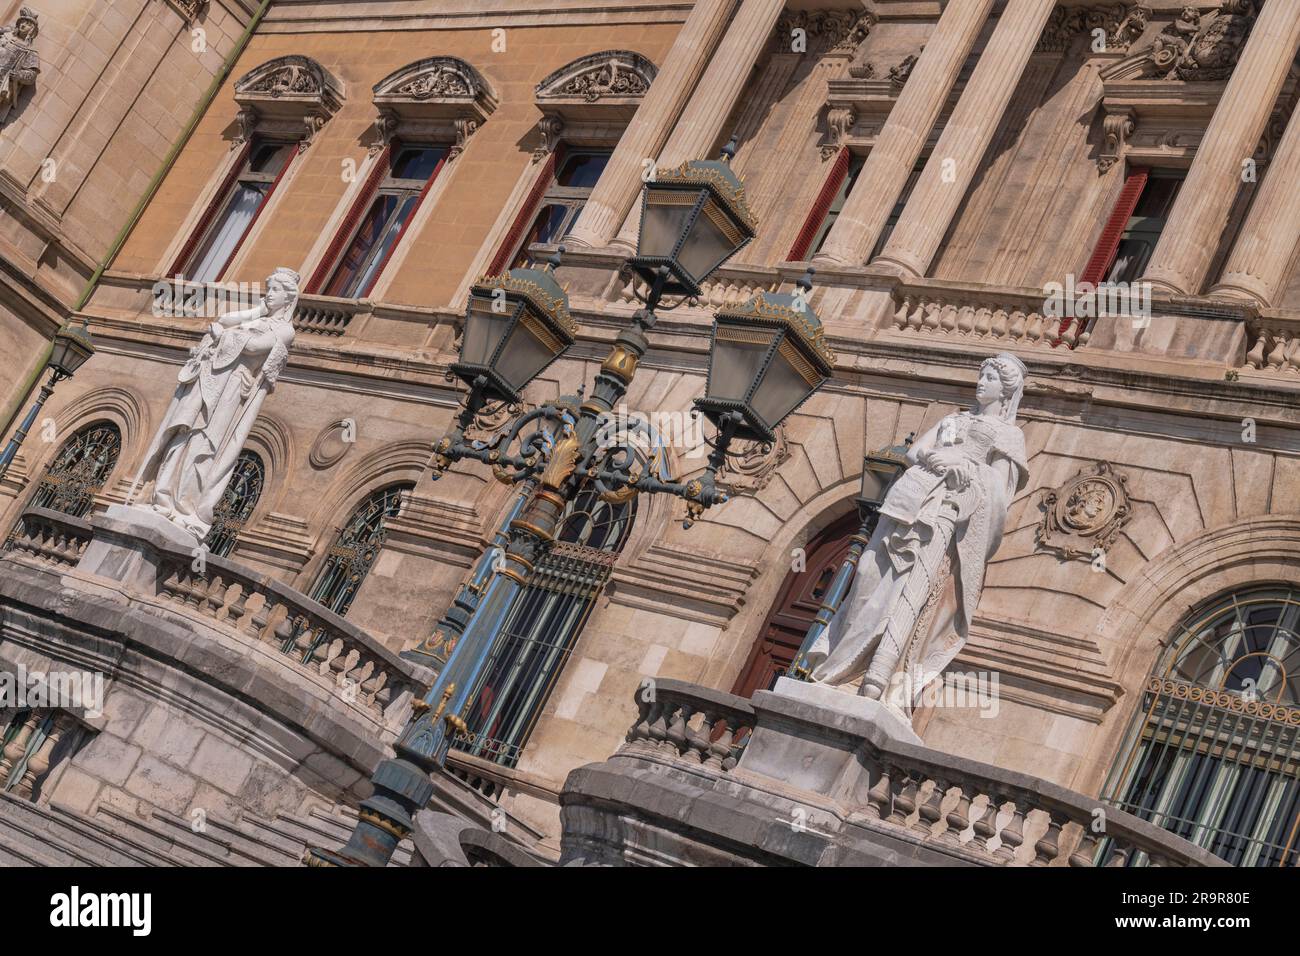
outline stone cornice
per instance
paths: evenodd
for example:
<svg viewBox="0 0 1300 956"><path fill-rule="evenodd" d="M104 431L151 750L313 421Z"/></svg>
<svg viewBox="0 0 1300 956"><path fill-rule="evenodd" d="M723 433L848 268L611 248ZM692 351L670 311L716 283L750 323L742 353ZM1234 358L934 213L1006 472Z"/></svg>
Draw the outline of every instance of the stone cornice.
<svg viewBox="0 0 1300 956"><path fill-rule="evenodd" d="M286 33L455 30L506 27L611 26L656 23L683 23L693 5L692 0L626 0L559 0L550 3L537 0L507 0L488 10L475 0L406 2L400 5L362 0L302 0L273 4L258 33Z"/></svg>

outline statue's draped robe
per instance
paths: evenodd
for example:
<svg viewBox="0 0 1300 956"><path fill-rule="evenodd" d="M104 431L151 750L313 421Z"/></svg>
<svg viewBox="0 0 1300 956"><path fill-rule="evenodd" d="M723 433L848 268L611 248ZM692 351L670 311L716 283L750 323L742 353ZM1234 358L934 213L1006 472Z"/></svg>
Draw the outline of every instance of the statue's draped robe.
<svg viewBox="0 0 1300 956"><path fill-rule="evenodd" d="M963 412L948 416L914 443L908 454L909 467L890 490L882 506L880 519L860 562L852 588L828 628L808 652L815 682L844 684L869 672L887 682L897 673L907 674L905 699L891 701L908 713L927 683L941 672L964 644L982 589L986 562L998 550L1010 500L1028 479L1021 429L998 418ZM960 491L948 480L916 463L929 450L947 445L959 449L970 465L971 483Z"/></svg>
<svg viewBox="0 0 1300 956"><path fill-rule="evenodd" d="M202 539L208 533L212 518L264 399L286 363L294 329L287 319L292 310L282 310L283 319L266 317L261 306L226 314L216 321L224 328L215 340L209 331L178 376L179 384L144 463L143 476L154 483L149 506Z"/></svg>
<svg viewBox="0 0 1300 956"><path fill-rule="evenodd" d="M0 122L4 121L15 103L22 88L34 82L40 66L39 57L31 45L24 41L12 29L5 29L0 35Z"/></svg>

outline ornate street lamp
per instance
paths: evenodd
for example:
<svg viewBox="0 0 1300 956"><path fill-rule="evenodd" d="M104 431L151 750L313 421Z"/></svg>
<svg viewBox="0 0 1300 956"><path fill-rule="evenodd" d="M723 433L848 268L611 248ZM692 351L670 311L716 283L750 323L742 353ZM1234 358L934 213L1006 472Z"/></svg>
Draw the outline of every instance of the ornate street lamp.
<svg viewBox="0 0 1300 956"><path fill-rule="evenodd" d="M555 532L569 502L586 487L610 501L642 492L671 494L686 500L686 528L709 507L728 500L715 481L735 436L765 438L830 375L833 356L822 340L821 324L807 304L808 276L791 295L761 293L744 306L718 313L711 349L709 387L697 406L719 429L703 475L686 481L669 478L638 458L638 445L648 426L636 419L610 434L610 414L623 398L648 347L647 334L657 321L655 310L665 294L698 295L706 278L755 236L756 225L741 184L727 164L735 149L733 140L717 161L692 161L674 170L660 170L645 188L640 242L629 266L651 284L643 306L618 336L588 395L562 398L521 415L491 440L468 440L466 434L487 400L518 401L521 390L573 342L575 330L565 293L554 280L555 258L543 270L513 270L501 277L481 279L472 289L460 357L450 370L470 387L452 429L435 445L431 471L436 479L456 461L475 460L491 466L498 480L531 488L508 522L504 547L490 577L475 586L469 615L450 612L439 623L442 645L455 644L426 697L414 705L414 716L395 745L396 758L381 762L372 776L375 794L362 804L359 821L347 846L335 853L314 848L305 860L311 865L385 865L400 839L413 827L412 817L433 795L431 773L443 764L453 735L466 726L461 717L504 634L506 619L534 567L555 541ZM431 662L431 649L406 654L412 660Z"/></svg>
<svg viewBox="0 0 1300 956"><path fill-rule="evenodd" d="M65 325L55 334L45 368L50 371L50 377L40 390L36 400L3 451L0 455L0 480L4 476L44 405L59 382L72 376L96 351L88 329L88 319L83 317L83 324L79 327Z"/></svg>
<svg viewBox="0 0 1300 956"><path fill-rule="evenodd" d="M755 237L757 224L745 201L743 186L729 165L737 147L734 138L723 147L720 160L686 162L672 170L657 170L654 178L644 189L637 253L628 263L652 287L659 283L663 292L699 296L703 281Z"/></svg>
<svg viewBox="0 0 1300 956"><path fill-rule="evenodd" d="M722 431L732 428L741 437L764 442L775 441L775 427L818 389L831 376L835 355L825 344L822 323L808 302L814 270L810 267L791 294L758 293L742 304L724 308L716 314L711 343L709 371L705 397L696 400L694 405Z"/></svg>
<svg viewBox="0 0 1300 956"><path fill-rule="evenodd" d="M864 457L859 494L855 500L861 524L851 538L850 547L827 592L826 597L807 633L786 675L799 680L809 680L812 669L806 659L807 653L826 629L839 609L853 580L859 562L877 525L880 509L890 488L908 466L906 456L914 437L910 433L902 444L879 450Z"/></svg>

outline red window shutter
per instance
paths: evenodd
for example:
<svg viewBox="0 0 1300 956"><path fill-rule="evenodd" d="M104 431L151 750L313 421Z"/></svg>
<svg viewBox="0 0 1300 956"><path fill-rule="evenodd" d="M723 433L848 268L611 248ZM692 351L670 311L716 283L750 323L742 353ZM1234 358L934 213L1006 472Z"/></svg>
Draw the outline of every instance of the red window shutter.
<svg viewBox="0 0 1300 956"><path fill-rule="evenodd" d="M386 267L389 260L404 237L406 231L414 221L431 187L448 161L446 154L435 166L418 196L415 204L406 220L399 229L398 233L393 242L386 251L384 256L366 286L360 290L360 297L364 298L368 295Z"/></svg>
<svg viewBox="0 0 1300 956"><path fill-rule="evenodd" d="M252 230L263 211L269 203L274 193L298 154L299 150L295 147L290 150L289 154L241 236L232 250L230 255L216 275L216 281L220 281L238 253L245 240Z"/></svg>
<svg viewBox="0 0 1300 956"><path fill-rule="evenodd" d="M173 275L182 273L227 197L251 155L252 143L251 137L243 146L238 156L211 202L185 244L168 274Z"/></svg>
<svg viewBox="0 0 1300 956"><path fill-rule="evenodd" d="M850 169L851 150L843 146L834 161L828 176L804 224L787 256L787 261L802 261L807 254L814 237L821 226Z"/></svg>
<svg viewBox="0 0 1300 956"><path fill-rule="evenodd" d="M361 218L369 206L382 180L389 172L394 143L390 143L376 160L361 190L318 266L307 285L306 292L310 294L318 292L328 278L345 245L351 238Z"/></svg>
<svg viewBox="0 0 1300 956"><path fill-rule="evenodd" d="M527 230L532 226L542 199L553 180L564 151L562 142L551 152L523 204L511 227L502 241L488 267L487 274L493 276L501 274L514 256L518 246Z"/></svg>
<svg viewBox="0 0 1300 956"><path fill-rule="evenodd" d="M1149 178L1150 168L1138 167L1130 170L1118 200L1079 281L1095 284L1100 283L1113 263L1124 232Z"/></svg>

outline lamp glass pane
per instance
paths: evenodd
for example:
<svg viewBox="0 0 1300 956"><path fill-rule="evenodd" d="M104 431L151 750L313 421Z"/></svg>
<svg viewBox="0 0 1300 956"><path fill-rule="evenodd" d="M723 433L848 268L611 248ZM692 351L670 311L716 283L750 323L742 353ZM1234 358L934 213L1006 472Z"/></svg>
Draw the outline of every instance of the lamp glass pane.
<svg viewBox="0 0 1300 956"><path fill-rule="evenodd" d="M679 265L698 282L702 281L718 267L735 250L735 244L729 240L713 219L702 212L696 219L677 257ZM724 216L715 206L715 215Z"/></svg>
<svg viewBox="0 0 1300 956"><path fill-rule="evenodd" d="M863 470L860 495L864 500L878 505L882 503L895 472L891 466L883 466L880 462L867 461Z"/></svg>
<svg viewBox="0 0 1300 956"><path fill-rule="evenodd" d="M527 318L521 318L496 363L496 370L516 391L521 390L549 364L559 352L554 346L560 344L549 332ZM549 341L544 341L538 334L539 330Z"/></svg>
<svg viewBox="0 0 1300 956"><path fill-rule="evenodd" d="M50 367L68 371L69 344L63 336L56 335L52 344L52 350L47 364Z"/></svg>
<svg viewBox="0 0 1300 956"><path fill-rule="evenodd" d="M709 398L744 402L770 349L773 334L765 330L738 329L733 326L719 325L712 348L707 394Z"/></svg>
<svg viewBox="0 0 1300 956"><path fill-rule="evenodd" d="M813 387L795 365L801 358L788 341L783 341L762 379L754 395L752 403L754 410L770 427L775 428L801 402L809 395Z"/></svg>
<svg viewBox="0 0 1300 956"><path fill-rule="evenodd" d="M514 318L518 305L507 301L505 312L494 312L492 299L477 295L471 296L461 350L461 362L473 365L487 365L492 355Z"/></svg>
<svg viewBox="0 0 1300 956"><path fill-rule="evenodd" d="M693 211L699 193L679 190L656 190L652 188L648 190L642 218L638 255L650 257L671 258L688 220Z"/></svg>

